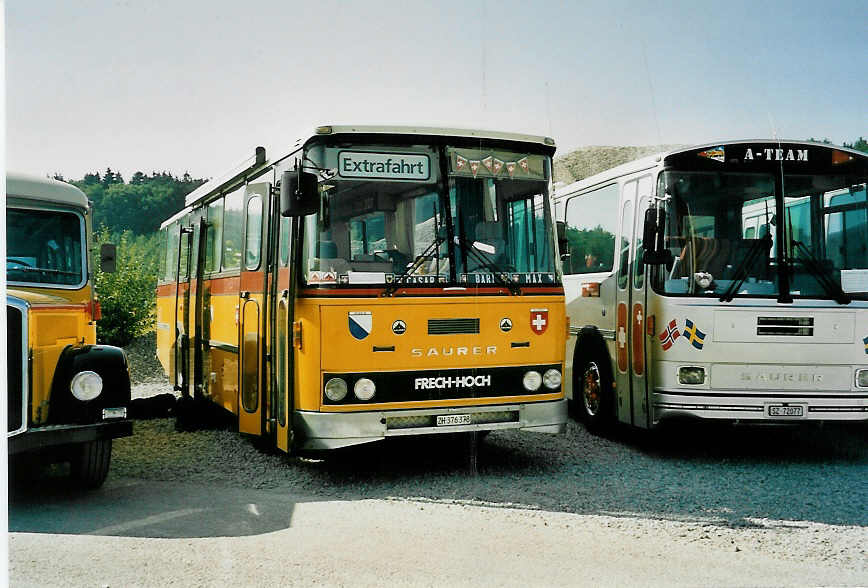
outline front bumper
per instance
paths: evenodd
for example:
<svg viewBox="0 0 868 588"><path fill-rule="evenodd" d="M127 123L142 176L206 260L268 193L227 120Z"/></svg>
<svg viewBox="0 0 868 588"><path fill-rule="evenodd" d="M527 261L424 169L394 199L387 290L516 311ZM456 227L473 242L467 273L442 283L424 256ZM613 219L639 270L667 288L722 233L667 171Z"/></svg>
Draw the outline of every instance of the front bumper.
<svg viewBox="0 0 868 588"><path fill-rule="evenodd" d="M675 417L692 417L708 419L767 421L776 422L821 421L868 421L868 393L838 393L834 394L796 393L789 391L729 391L717 393L706 390L691 392L679 390L657 390L652 393L653 423ZM802 407L800 416L774 416L770 414L771 407L783 407Z"/></svg>
<svg viewBox="0 0 868 588"><path fill-rule="evenodd" d="M132 436L132 420L120 420L80 425L55 425L31 428L24 432L8 439L9 455L59 446L83 443L96 440Z"/></svg>
<svg viewBox="0 0 868 588"><path fill-rule="evenodd" d="M310 450L332 449L376 441L392 436L434 434L515 429L552 434L564 432L567 416L567 401L563 399L555 401L521 404L384 411L372 411L352 413L330 413L302 411L295 414L295 425L301 436L300 448ZM459 425L436 426L437 415L470 415L471 424Z"/></svg>

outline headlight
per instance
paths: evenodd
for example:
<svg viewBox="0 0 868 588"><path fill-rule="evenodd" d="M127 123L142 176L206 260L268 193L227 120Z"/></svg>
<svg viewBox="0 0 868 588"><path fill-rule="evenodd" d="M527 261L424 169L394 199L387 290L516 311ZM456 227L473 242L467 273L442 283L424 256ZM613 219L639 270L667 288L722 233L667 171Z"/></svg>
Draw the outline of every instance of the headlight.
<svg viewBox="0 0 868 588"><path fill-rule="evenodd" d="M859 369L856 373L856 386L861 387L868 388L868 369Z"/></svg>
<svg viewBox="0 0 868 588"><path fill-rule="evenodd" d="M340 402L346 397L347 391L347 384L342 378L332 378L325 384L325 394L328 399L333 402Z"/></svg>
<svg viewBox="0 0 868 588"><path fill-rule="evenodd" d="M705 379L705 371L703 367L693 366L686 366L684 367L680 367L678 373L679 383L689 385L699 385L704 383Z"/></svg>
<svg viewBox="0 0 868 588"><path fill-rule="evenodd" d="M535 371L529 371L524 374L523 380L523 385L525 389L532 392L538 390L542 382L542 379L539 373Z"/></svg>
<svg viewBox="0 0 868 588"><path fill-rule="evenodd" d="M546 371L543 376L543 383L548 389L554 390L558 388L561 384L562 379L561 374L558 370L553 368Z"/></svg>
<svg viewBox="0 0 868 588"><path fill-rule="evenodd" d="M371 399L375 395L376 387L373 381L367 378L361 378L354 384L354 395L360 400L366 401Z"/></svg>
<svg viewBox="0 0 868 588"><path fill-rule="evenodd" d="M103 385L102 378L96 373L92 371L82 371L75 375L70 384L70 389L74 397L81 401L89 401L98 397L102 390Z"/></svg>

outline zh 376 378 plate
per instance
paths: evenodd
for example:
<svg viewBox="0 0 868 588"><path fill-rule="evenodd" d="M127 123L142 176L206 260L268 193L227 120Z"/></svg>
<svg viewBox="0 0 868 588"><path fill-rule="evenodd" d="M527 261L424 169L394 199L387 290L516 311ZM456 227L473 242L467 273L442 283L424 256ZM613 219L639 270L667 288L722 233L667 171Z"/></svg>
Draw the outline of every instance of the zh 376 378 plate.
<svg viewBox="0 0 868 588"><path fill-rule="evenodd" d="M771 417L786 417L790 418L805 417L805 407L802 405L767 405L767 414Z"/></svg>
<svg viewBox="0 0 868 588"><path fill-rule="evenodd" d="M471 424L471 415L467 414L463 415L438 415L436 418L436 426L466 425Z"/></svg>

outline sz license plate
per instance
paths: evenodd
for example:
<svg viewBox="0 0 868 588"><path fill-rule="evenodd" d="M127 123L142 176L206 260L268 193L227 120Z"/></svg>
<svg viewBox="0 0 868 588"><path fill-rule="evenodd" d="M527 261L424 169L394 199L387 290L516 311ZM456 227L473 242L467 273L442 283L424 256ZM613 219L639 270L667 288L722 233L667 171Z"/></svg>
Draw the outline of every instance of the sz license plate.
<svg viewBox="0 0 868 588"><path fill-rule="evenodd" d="M790 405L786 406L782 405L769 405L767 408L767 414L771 417L801 417L805 416L805 407L802 405Z"/></svg>
<svg viewBox="0 0 868 588"><path fill-rule="evenodd" d="M468 414L464 415L438 415L436 418L436 425L439 426L467 425L471 424L471 415Z"/></svg>

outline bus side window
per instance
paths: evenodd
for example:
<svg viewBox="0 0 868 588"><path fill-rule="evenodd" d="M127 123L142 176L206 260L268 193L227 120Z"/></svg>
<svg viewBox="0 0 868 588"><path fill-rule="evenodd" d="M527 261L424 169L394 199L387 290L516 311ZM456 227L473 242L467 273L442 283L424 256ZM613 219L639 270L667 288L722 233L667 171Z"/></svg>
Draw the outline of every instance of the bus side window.
<svg viewBox="0 0 868 588"><path fill-rule="evenodd" d="M564 273L569 274L582 274L596 272L610 272L614 264L618 193L618 184L612 184L587 193L570 198L566 204L565 225L565 234L568 246L564 252Z"/></svg>
<svg viewBox="0 0 868 588"><path fill-rule="evenodd" d="M260 260L262 221L262 199L257 195L251 197L248 201L246 214L245 269L250 270L254 270L258 268Z"/></svg>
<svg viewBox="0 0 868 588"><path fill-rule="evenodd" d="M227 195L224 202L223 253L222 266L223 270L235 270L240 268L242 253L243 203L243 187Z"/></svg>
<svg viewBox="0 0 868 588"><path fill-rule="evenodd" d="M223 225L223 199L222 197L208 204L207 217L208 226L207 231L206 249L205 272L219 272L221 264Z"/></svg>
<svg viewBox="0 0 868 588"><path fill-rule="evenodd" d="M164 228L159 231L160 252L159 259L159 270L158 274L160 282L166 282L168 275L168 264L167 260L168 254L168 228Z"/></svg>
<svg viewBox="0 0 868 588"><path fill-rule="evenodd" d="M633 225L633 202L632 198L635 198L636 190L636 181L632 181L624 184L624 197L625 201L622 215L619 264L618 277L618 288L622 290L626 288L629 282L630 258L630 247L632 239Z"/></svg>

